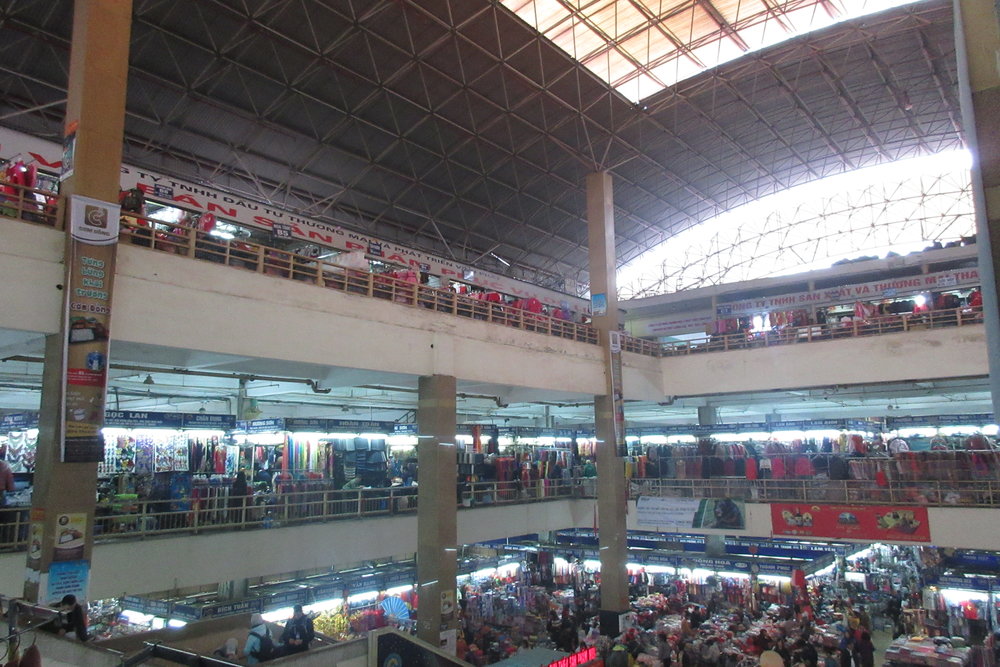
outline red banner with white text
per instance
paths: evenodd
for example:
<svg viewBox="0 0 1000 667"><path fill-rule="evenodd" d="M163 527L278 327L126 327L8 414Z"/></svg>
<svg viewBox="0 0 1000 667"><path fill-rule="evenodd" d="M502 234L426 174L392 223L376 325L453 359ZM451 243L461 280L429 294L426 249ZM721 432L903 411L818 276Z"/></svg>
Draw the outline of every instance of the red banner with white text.
<svg viewBox="0 0 1000 667"><path fill-rule="evenodd" d="M875 505L831 505L802 503L798 504L771 504L772 535L777 536L802 537L817 537L879 541L931 542L927 509L923 507Z"/></svg>

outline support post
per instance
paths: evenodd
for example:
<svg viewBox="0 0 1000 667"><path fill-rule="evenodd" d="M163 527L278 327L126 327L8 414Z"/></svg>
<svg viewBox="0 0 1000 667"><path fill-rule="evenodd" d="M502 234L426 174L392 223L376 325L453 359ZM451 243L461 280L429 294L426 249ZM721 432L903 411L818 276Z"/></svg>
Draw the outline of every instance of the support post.
<svg viewBox="0 0 1000 667"><path fill-rule="evenodd" d="M998 307L999 284L996 266L1000 261L1000 123L996 114L1000 106L1000 18L997 3L980 0L954 0L956 56L961 110L966 141L973 155L971 176L976 223L978 263L983 301L983 316L986 329L988 362L994 416L1000 419L1000 311Z"/></svg>
<svg viewBox="0 0 1000 667"><path fill-rule="evenodd" d="M612 179L606 171L587 175L587 215L589 235L590 278L594 327L598 333L605 357L606 390L604 395L595 397L595 420L597 443L598 536L601 566L601 587L600 623L602 635L614 636L620 633L620 617L629 610L627 568L627 534L625 516L627 509L627 488L624 474L625 434L623 399L621 350L619 339L619 317L615 277L616 263Z"/></svg>
<svg viewBox="0 0 1000 667"><path fill-rule="evenodd" d="M433 375L419 378L417 415L419 484L418 489L418 532L417 575L419 601L417 616L417 637L435 646L441 646L451 632L458 632L457 584L457 465L455 441L456 425L456 377L443 375Z"/></svg>
<svg viewBox="0 0 1000 667"><path fill-rule="evenodd" d="M62 288L66 293L60 333L46 337L40 421L24 595L31 602L49 603L64 593L72 593L81 600L87 597L96 495L97 462L103 459L102 427L108 363L108 349L118 223L118 200L132 8L132 0L76 0L74 7L61 192L67 197L65 271Z"/></svg>

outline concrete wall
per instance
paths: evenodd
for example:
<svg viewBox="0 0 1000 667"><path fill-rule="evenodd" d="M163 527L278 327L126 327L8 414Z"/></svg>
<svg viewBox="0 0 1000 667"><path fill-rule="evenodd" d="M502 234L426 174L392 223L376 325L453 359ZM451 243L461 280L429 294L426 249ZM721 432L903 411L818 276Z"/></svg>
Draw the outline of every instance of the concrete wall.
<svg viewBox="0 0 1000 667"><path fill-rule="evenodd" d="M417 550L417 523L415 513L362 521L346 520L261 530L227 532L104 543L95 546L90 591L94 599L216 584L221 581L343 566L372 560L411 556ZM458 540L464 544L580 525L593 525L593 501L554 500L530 504L466 509L459 511ZM25 553L10 553L0 556L0 593L20 595L25 569Z"/></svg>
<svg viewBox="0 0 1000 667"><path fill-rule="evenodd" d="M692 396L751 391L761 391L835 385L844 385L981 376L987 373L985 327L981 324L955 327L777 346L756 349L705 353L663 358L660 362L666 394L679 396Z"/></svg>
<svg viewBox="0 0 1000 667"><path fill-rule="evenodd" d="M461 379L545 391L574 391L585 397L603 391L603 365L600 347L353 295L123 244L120 250L114 305L113 336L115 340L210 353L416 375L453 374ZM625 354L625 393L629 399L660 400L666 395L685 396L747 391L983 375L986 367L984 327L974 326L666 358L657 362L639 355ZM57 331L62 293L62 234L53 230L17 222L0 223L0 280L5 285L0 312L0 328L46 333Z"/></svg>
<svg viewBox="0 0 1000 667"><path fill-rule="evenodd" d="M388 302L127 245L120 246L113 307L113 341L139 343L192 351L412 375L453 374L461 379L535 389L593 395L604 390L602 350L597 346ZM59 231L5 220L0 225L0 280L4 286L0 316L0 328L48 334L58 331L61 303L63 237ZM655 400L662 396L662 384L658 369L641 356L628 354L625 363L625 378L631 397Z"/></svg>
<svg viewBox="0 0 1000 667"><path fill-rule="evenodd" d="M928 515L932 545L939 547L947 547L996 551L1000 550L1000 533L992 530L974 530L979 526L993 526L1000 515L1000 509L987 508L939 507L928 507ZM746 503L745 508L745 519L746 529L742 531L707 529L693 529L685 532L700 534L716 534L737 535L753 537L772 537L770 505L763 503ZM640 526L637 521L636 503L630 500L627 521L629 530L666 531L673 527L653 527L645 525ZM867 543L871 540L854 540L860 543Z"/></svg>

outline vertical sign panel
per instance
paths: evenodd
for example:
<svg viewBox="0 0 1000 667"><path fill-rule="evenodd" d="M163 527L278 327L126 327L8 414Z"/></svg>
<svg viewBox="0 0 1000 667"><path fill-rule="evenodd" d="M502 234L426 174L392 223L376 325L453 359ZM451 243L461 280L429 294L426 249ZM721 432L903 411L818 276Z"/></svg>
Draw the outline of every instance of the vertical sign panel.
<svg viewBox="0 0 1000 667"><path fill-rule="evenodd" d="M67 255L66 316L67 320L63 362L64 374L63 408L64 422L61 443L61 461L66 462L99 462L103 460L104 450L100 430L103 424L108 358L112 286L119 228L119 205L75 195L70 198L69 224L70 237Z"/></svg>

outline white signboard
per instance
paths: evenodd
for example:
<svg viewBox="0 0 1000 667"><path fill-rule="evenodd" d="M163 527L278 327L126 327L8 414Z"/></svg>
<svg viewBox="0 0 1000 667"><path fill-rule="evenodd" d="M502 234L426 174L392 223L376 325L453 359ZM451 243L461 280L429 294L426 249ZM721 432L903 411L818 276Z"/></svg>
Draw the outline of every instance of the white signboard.
<svg viewBox="0 0 1000 667"><path fill-rule="evenodd" d="M654 496L640 496L637 501L637 516L638 524L642 526L658 526L662 527L673 526L690 529L702 500L693 498L660 497Z"/></svg>
<svg viewBox="0 0 1000 667"><path fill-rule="evenodd" d="M908 277L887 279L865 283L791 294L751 299L737 302L718 304L716 313L721 316L747 315L773 311L801 309L811 306L826 306L857 301L872 301L904 295L937 290L978 286L980 282L980 276L977 268L951 270Z"/></svg>

